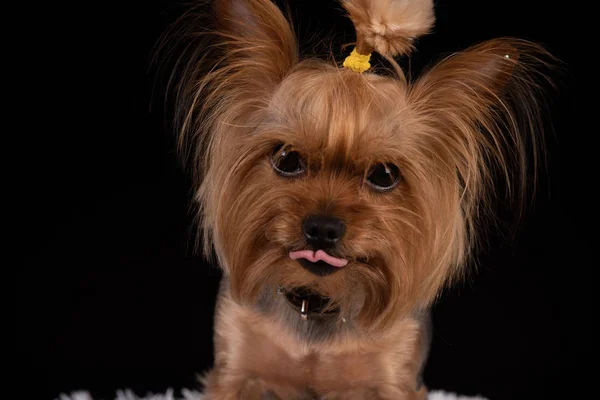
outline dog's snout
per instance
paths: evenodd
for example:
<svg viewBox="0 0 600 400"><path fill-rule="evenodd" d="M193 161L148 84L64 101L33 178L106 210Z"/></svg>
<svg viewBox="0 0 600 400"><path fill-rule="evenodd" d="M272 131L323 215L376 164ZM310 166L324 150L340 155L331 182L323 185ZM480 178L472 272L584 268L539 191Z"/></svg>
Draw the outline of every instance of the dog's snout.
<svg viewBox="0 0 600 400"><path fill-rule="evenodd" d="M308 217L303 224L303 231L308 244L317 249L323 249L332 247L341 239L345 232L346 228L344 221L338 218L314 215Z"/></svg>

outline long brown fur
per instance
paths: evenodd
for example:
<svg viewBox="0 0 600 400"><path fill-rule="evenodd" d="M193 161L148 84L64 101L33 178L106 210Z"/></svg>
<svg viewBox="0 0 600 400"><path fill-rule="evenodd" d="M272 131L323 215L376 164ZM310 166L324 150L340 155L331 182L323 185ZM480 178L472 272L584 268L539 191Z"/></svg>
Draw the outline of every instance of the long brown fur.
<svg viewBox="0 0 600 400"><path fill-rule="evenodd" d="M542 141L540 118L540 69L548 55L540 46L518 39L504 38L487 41L441 60L413 82L369 73L360 74L316 60L299 60L294 32L278 8L268 0L215 0L210 15L190 11L176 25L187 44L175 68L173 83L177 101L180 152L193 168L206 250L214 249L225 275L216 315L216 366L205 380L208 399L316 398L337 399L418 399L426 395L416 384L416 376L423 363L424 329L421 317L446 285L461 277L484 223L489 222L499 180L518 207L532 181ZM372 6L396 2L388 1L341 1L357 25L358 39L389 58L410 51L414 38L429 31L433 21L432 1L398 1L407 12L392 15L411 29L373 39L363 26L372 16L386 13ZM318 213L344 219L347 229L334 254L351 261L342 271L322 277L311 274L288 256L289 251L305 247L301 226L305 218ZM341 322L321 329L316 322L297 322L274 292L276 287L306 287L332 300L331 307L339 307ZM305 157L308 172L300 178L285 178L274 173L269 156L276 145L286 143ZM381 161L399 166L403 178L398 186L385 194L373 191L364 181L370 168ZM198 21L212 21L214 26L203 31Z"/></svg>
<svg viewBox="0 0 600 400"><path fill-rule="evenodd" d="M432 0L342 0L342 3L354 25L357 32L357 48L361 54L365 54L373 50L385 55L394 56L412 51L414 47L414 40L430 31L434 21Z"/></svg>

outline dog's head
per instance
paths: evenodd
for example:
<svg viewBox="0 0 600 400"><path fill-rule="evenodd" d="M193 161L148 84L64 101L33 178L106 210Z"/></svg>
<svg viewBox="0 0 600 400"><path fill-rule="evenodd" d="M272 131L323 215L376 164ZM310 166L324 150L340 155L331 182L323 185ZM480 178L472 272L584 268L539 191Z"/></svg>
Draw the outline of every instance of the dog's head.
<svg viewBox="0 0 600 400"><path fill-rule="evenodd" d="M266 287L303 287L327 297L347 315L352 315L362 326L381 327L400 314L429 305L443 285L458 275L473 246L480 218L486 214L493 181L504 176L512 194L519 197L527 183L527 146L538 141L534 70L541 49L523 41L502 39L485 42L443 60L409 83L391 57L411 50L413 39L429 30L433 22L432 0L342 1L356 26L358 52L377 51L388 59L398 76L362 73L315 60L299 61L294 34L287 20L269 0L216 0L212 9L217 29L203 34L211 40L210 48L195 48L183 64L178 88L182 149L190 151L198 180L198 199L206 241L215 248L221 266L229 277L234 300L251 304Z"/></svg>

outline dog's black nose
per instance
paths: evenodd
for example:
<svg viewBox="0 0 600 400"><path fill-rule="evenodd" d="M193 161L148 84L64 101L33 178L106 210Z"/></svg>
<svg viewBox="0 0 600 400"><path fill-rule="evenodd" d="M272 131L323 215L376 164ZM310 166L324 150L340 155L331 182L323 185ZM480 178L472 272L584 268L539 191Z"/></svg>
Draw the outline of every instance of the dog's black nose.
<svg viewBox="0 0 600 400"><path fill-rule="evenodd" d="M305 221L303 225L303 229L308 245L316 249L325 249L333 247L341 238L344 235L346 227L344 222L340 219L332 217L322 216L309 216Z"/></svg>

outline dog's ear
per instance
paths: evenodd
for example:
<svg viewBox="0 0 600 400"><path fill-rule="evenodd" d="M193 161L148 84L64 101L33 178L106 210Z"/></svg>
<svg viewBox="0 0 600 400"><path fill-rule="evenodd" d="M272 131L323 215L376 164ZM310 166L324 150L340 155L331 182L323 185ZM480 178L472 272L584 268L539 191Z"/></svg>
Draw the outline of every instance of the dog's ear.
<svg viewBox="0 0 600 400"><path fill-rule="evenodd" d="M213 15L217 25L216 33L220 38L223 61L230 68L229 78L247 86L253 96L263 91L272 89L274 85L278 84L293 65L297 62L298 50L294 34L290 25L277 6L269 0L215 0L213 7Z"/></svg>
<svg viewBox="0 0 600 400"><path fill-rule="evenodd" d="M489 107L500 102L505 89L511 80L518 84L513 78L515 70L518 66L524 67L520 61L522 55L527 56L528 49L522 49L518 47L533 46L524 42L507 39L495 39L474 46L462 52L456 53L443 60L424 73L418 81L411 88L411 100L420 106L426 106L435 107L443 105L465 113L464 117L479 118L481 113L486 113Z"/></svg>
<svg viewBox="0 0 600 400"><path fill-rule="evenodd" d="M298 52L295 36L289 23L279 9L269 0L214 0L201 2L182 16L164 36L159 48L159 52L178 54L171 68L168 90L174 94L174 122L178 135L178 147L186 163L190 163L200 177L211 157L210 144L220 140L236 141L256 124L276 87L297 62Z"/></svg>
<svg viewBox="0 0 600 400"><path fill-rule="evenodd" d="M557 60L539 45L518 39L501 38L487 41L446 57L426 71L413 83L409 84L407 96L407 110L412 128L405 131L414 138L414 170L422 177L421 181L437 188L431 191L426 188L429 217L423 220L435 221L431 230L434 236L429 242L443 244L431 251L433 269L421 290L432 299L442 282L449 283L462 278L469 271L462 267L466 258L482 240L482 226L499 227L511 222L519 222L536 186L536 175L544 160L544 129L547 90L554 86L550 78L556 72ZM499 225L497 204L511 205L511 221L503 221ZM446 221L447 229L437 229L441 221ZM452 260L453 267L449 273L447 260ZM454 242L447 240L453 231Z"/></svg>
<svg viewBox="0 0 600 400"><path fill-rule="evenodd" d="M167 89L174 97L174 123L178 136L178 150L200 188L197 196L204 219L203 224L206 255L209 254L214 219L222 201L221 194L235 157L246 154L238 149L239 143L261 123L275 89L297 62L298 50L292 28L280 10L269 0L202 0L177 20L162 38L156 56L176 54L176 58L171 58L170 75Z"/></svg>
<svg viewBox="0 0 600 400"><path fill-rule="evenodd" d="M416 112L428 151L437 151L435 159L444 165L438 165L441 171L457 171L457 182L461 188L461 207L469 225L485 211L488 199L502 192L508 196L506 200L514 201L516 216L524 204L528 190L535 186L535 173L543 152L543 122L542 113L546 90L551 83L548 77L557 61L543 48L533 43L517 39L501 38L487 41L445 58L423 74L416 82L409 87L408 98L409 107ZM491 190L492 184L506 182L506 191L496 186L497 191Z"/></svg>

